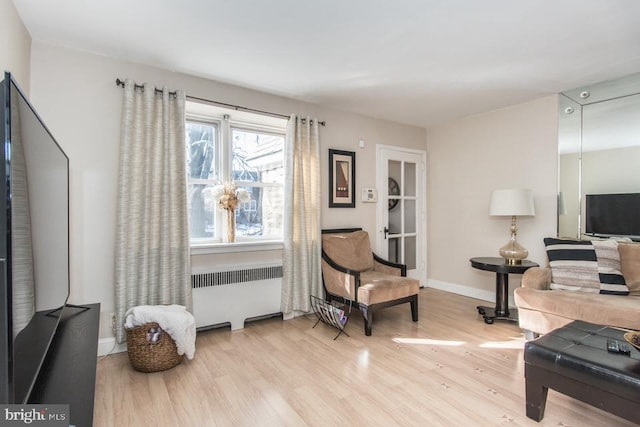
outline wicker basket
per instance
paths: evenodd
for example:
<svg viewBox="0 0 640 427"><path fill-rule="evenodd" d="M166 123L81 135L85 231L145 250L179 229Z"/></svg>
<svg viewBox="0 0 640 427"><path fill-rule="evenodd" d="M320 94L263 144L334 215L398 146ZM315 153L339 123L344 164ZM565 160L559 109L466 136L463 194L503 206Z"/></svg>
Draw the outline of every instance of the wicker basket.
<svg viewBox="0 0 640 427"><path fill-rule="evenodd" d="M184 355L178 355L176 345L174 341L168 333L161 329L157 323L152 322L130 329L126 329L128 353L131 364L136 370L144 372L155 372L169 369L177 365L182 362Z"/></svg>

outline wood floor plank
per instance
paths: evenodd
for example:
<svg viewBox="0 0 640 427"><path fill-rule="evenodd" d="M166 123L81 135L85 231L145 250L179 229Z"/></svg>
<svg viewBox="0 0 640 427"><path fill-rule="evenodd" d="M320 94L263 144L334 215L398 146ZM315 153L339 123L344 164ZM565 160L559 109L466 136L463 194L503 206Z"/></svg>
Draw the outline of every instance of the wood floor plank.
<svg viewBox="0 0 640 427"><path fill-rule="evenodd" d="M550 390L544 419L539 424L525 417L523 336L515 323L497 321L492 325L485 324L475 308L481 301L432 289L421 289L419 302L420 322L412 322L408 305L391 307L376 314L372 337L364 336L362 315L354 311L346 329L350 337L342 335L334 341L335 331L322 323L313 328L315 317L305 316L287 321L267 319L250 323L242 330L216 329L198 333L196 358L167 371L147 374L134 371L125 353L108 356L98 362L94 426L274 426L427 426L485 425L490 426L630 426L635 424Z"/></svg>

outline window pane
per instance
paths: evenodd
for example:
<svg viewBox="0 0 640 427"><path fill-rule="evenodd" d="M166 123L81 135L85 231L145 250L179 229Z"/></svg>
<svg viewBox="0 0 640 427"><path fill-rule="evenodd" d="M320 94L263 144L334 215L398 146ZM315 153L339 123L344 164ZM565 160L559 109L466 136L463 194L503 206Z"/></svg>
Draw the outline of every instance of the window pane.
<svg viewBox="0 0 640 427"><path fill-rule="evenodd" d="M415 236L411 236L409 237L405 237L404 242L404 262L407 266L407 269L410 270L416 269L417 263L417 240Z"/></svg>
<svg viewBox="0 0 640 427"><path fill-rule="evenodd" d="M282 187L254 187L246 186L244 187L251 195L251 201L240 204L236 212L236 232L237 236L254 236L282 238L283 206L284 191Z"/></svg>
<svg viewBox="0 0 640 427"><path fill-rule="evenodd" d="M189 184L188 189L190 220L190 236L192 239L203 238L211 238L215 237L215 226L216 202L207 189L213 186L202 184Z"/></svg>
<svg viewBox="0 0 640 427"><path fill-rule="evenodd" d="M233 168L232 179L236 181L270 183L284 183L283 153L284 143L284 136L249 130L232 128L232 151L233 155L232 162Z"/></svg>
<svg viewBox="0 0 640 427"><path fill-rule="evenodd" d="M214 169L216 163L215 159L217 135L218 131L215 124L195 122L186 122L187 161L189 177L193 179L215 179L216 175Z"/></svg>

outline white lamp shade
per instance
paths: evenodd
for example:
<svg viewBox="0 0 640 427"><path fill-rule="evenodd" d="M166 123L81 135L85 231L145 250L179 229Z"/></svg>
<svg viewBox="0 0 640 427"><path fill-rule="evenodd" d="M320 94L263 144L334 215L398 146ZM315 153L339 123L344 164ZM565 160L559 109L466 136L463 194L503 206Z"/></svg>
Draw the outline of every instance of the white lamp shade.
<svg viewBox="0 0 640 427"><path fill-rule="evenodd" d="M489 216L534 216L535 212L533 196L532 190L526 189L503 189L499 190L495 190L492 192Z"/></svg>

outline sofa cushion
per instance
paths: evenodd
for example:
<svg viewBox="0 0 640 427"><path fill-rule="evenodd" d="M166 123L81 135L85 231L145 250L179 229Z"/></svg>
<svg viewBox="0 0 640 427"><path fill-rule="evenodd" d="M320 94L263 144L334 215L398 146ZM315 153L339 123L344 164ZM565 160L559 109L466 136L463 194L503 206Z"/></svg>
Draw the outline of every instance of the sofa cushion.
<svg viewBox="0 0 640 427"><path fill-rule="evenodd" d="M333 261L342 266L359 272L372 270L374 266L373 254L371 249L369 237L367 231L359 231L344 233L328 233L322 235L322 249Z"/></svg>
<svg viewBox="0 0 640 427"><path fill-rule="evenodd" d="M629 329L640 330L640 297L628 296L624 297L583 292L570 292L551 290L541 290L519 287L514 290L514 300L519 311L520 327L539 333L546 333L573 320L580 320L597 324L614 326Z"/></svg>
<svg viewBox="0 0 640 427"><path fill-rule="evenodd" d="M621 271L620 258L618 251L618 243L614 241L590 241L563 239L546 238L544 240L551 269L551 289L560 290L566 290L618 295L627 295L629 291Z"/></svg>
<svg viewBox="0 0 640 427"><path fill-rule="evenodd" d="M618 247L621 264L621 270L631 294L634 295L640 295L640 244L636 243L619 243Z"/></svg>

